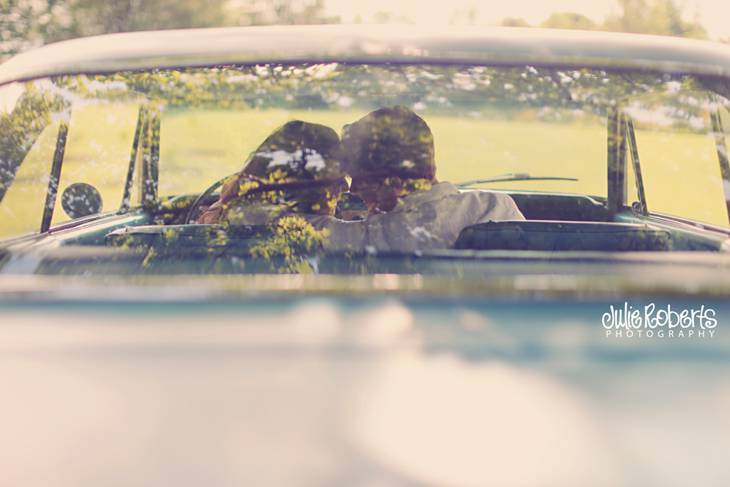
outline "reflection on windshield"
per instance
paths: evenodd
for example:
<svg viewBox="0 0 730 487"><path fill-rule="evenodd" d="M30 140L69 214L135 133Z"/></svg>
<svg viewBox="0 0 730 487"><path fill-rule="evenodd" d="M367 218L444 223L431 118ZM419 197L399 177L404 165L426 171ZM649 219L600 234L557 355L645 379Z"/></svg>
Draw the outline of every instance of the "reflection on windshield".
<svg viewBox="0 0 730 487"><path fill-rule="evenodd" d="M688 243L656 228L634 229L614 214L630 205L727 226L725 198L716 145L706 137L727 122L727 100L690 76L643 73L614 73L593 69L552 69L531 67L338 65L328 64L233 66L116 73L96 76L64 76L7 86L3 94L21 91L11 112L2 116L0 179L0 216L4 221L0 236L10 236L41 227L35 220L41 192L51 187L59 195L69 188L84 187L100 198L90 217L114 210L139 216L139 222L122 229L112 228L97 243L144 254L143 265L152 268L187 246L212 256L240 249L263 265L246 267L269 272L320 272L318 253L361 255L417 254L445 250L659 250L714 249L715 242ZM608 190L606 158L622 168L626 191L618 205ZM632 128L632 157L606 154L613 148L625 147L628 123ZM68 218L57 203L50 211L54 226ZM57 122L67 126L68 138L59 144ZM641 170L640 190L634 172Z"/></svg>
<svg viewBox="0 0 730 487"><path fill-rule="evenodd" d="M15 82L4 86L0 88L0 112L4 115L8 114L12 111L21 95L23 94L23 84Z"/></svg>

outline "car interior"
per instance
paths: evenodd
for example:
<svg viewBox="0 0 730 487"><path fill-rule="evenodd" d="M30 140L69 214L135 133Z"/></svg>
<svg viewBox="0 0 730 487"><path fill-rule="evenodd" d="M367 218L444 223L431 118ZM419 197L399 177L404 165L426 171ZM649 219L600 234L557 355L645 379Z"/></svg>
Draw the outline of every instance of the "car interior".
<svg viewBox="0 0 730 487"><path fill-rule="evenodd" d="M68 127L62 122L56 143L51 176L46 202L40 234L44 240L37 243L47 249L37 271L50 273L87 271L97 264L107 272L145 269L157 272L171 271L176 262L187 259L187 265L179 272L242 272L267 272L268 264L245 258L257 244L271 236L271 228L264 226L225 226L194 223L199 209L216 201L221 180L198 193L163 196L158 195L160 115L140 107L120 210L100 214L101 197L95 187L80 181L67 187L60 196L63 208L73 221L51 226L51 212L55 201ZM525 217L525 221L492 221L468 226L462 230L452 249L420 253L399 262L394 258L387 268L398 272L411 270L413 259L450 258L502 259L506 251L517 257L533 256L548 260L566 257L577 260L592 259L601 254L689 252L726 252L729 248L730 229L648 211L632 119L629 113L614 106L605 117L607 132L606 197L545 191L489 189L509 194ZM361 255L325 256L318 265L321 271L348 272L362 270L351 260L375 260L371 251ZM345 193L338 203L336 216L350 220L364 205L355 194ZM722 173L730 175L724 139L715 137L716 151ZM458 184L461 191L481 191L480 180ZM636 201L627 191L629 172L636 185ZM136 204L130 203L133 187L142 195ZM376 258L384 262L391 257L383 253ZM0 263L10 257L5 250L0 256ZM712 123L721 123L717 114Z"/></svg>
<svg viewBox="0 0 730 487"><path fill-rule="evenodd" d="M632 148L635 143L632 119L617 109L608 115L608 138L614 145L609 144L608 183L608 198L602 198L585 195L529 191L500 190L510 195L524 216L526 221L496 221L477 224L463 229L452 250L562 252L573 251L611 252L724 251L729 234L726 229L648 213L641 178L637 178L639 200L627 205L627 172L632 170L640 174L638 155ZM106 246L139 245L157 248L181 247L206 248L222 229L216 226L192 224L198 207L210 205L216 200L220 180L201 194L168 198L155 207L151 219L157 224L121 228L103 235ZM268 230L263 228L226 229L226 239L217 239L226 247L247 248L248 244L266 235ZM346 193L339 200L336 216L342 217L348 209L365 206L356 194ZM477 187L466 183L461 185L463 191L478 191ZM718 146L718 155L722 155L722 148Z"/></svg>

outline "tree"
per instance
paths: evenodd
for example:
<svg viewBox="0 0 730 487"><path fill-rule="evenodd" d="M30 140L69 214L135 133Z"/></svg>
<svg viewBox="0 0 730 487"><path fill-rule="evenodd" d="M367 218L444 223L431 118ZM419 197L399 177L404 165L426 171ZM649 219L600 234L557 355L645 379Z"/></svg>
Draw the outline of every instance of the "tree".
<svg viewBox="0 0 730 487"><path fill-rule="evenodd" d="M327 16L323 0L276 0L272 1L254 0L206 0L204 4L199 0L0 0L0 60L27 49L51 42L77 37L109 33L162 29L241 25L300 24L330 23L339 22L339 17Z"/></svg>
<svg viewBox="0 0 730 487"><path fill-rule="evenodd" d="M276 24L283 25L321 24L338 23L341 19L336 16L330 16L326 14L324 0L309 0L305 1L285 0L264 1L260 0L235 0L230 3L229 8L237 16L239 25L272 25Z"/></svg>
<svg viewBox="0 0 730 487"><path fill-rule="evenodd" d="M699 38L707 38L707 31L696 21L687 21L683 19L683 13L681 7L673 0L618 0L621 12L618 16L613 16L606 19L603 25L604 30L624 32L642 33Z"/></svg>
<svg viewBox="0 0 730 487"><path fill-rule="evenodd" d="M620 8L620 14L607 17L602 23L597 23L582 14L570 12L558 12L551 15L539 26L553 28L592 30L639 33L697 38L707 38L707 32L697 20L691 21L685 20L682 7L676 0L617 0ZM505 18L499 25L526 27L530 26L524 19L516 18Z"/></svg>
<svg viewBox="0 0 730 487"><path fill-rule="evenodd" d="M83 36L110 33L158 29L187 28L230 25L227 9L227 0L206 0L204 9L198 0L131 0L100 1L96 0L72 0L67 2L73 20L71 28L73 36Z"/></svg>
<svg viewBox="0 0 730 487"><path fill-rule="evenodd" d="M571 12L557 12L549 16L541 25L541 27L550 28L570 29L589 30L596 30L598 27L596 23L584 15Z"/></svg>
<svg viewBox="0 0 730 487"><path fill-rule="evenodd" d="M0 0L0 60L27 49L43 44L46 38L61 39L71 37L66 32L72 23L64 0L48 0L44 1L30 0Z"/></svg>
<svg viewBox="0 0 730 487"><path fill-rule="evenodd" d="M502 20L499 25L507 27L531 27L527 21L522 18L511 17L507 17Z"/></svg>
<svg viewBox="0 0 730 487"><path fill-rule="evenodd" d="M395 13L386 11L377 11L372 17L373 21L378 24L413 24L413 21L407 17L402 15L396 15Z"/></svg>
<svg viewBox="0 0 730 487"><path fill-rule="evenodd" d="M0 58L4 58L30 48L47 43L72 38L107 33L144 30L210 26L231 24L227 8L228 0L207 0L204 9L198 0L121 0L108 1L88 0L0 0Z"/></svg>
<svg viewBox="0 0 730 487"><path fill-rule="evenodd" d="M465 25L476 25L479 16L478 11L473 5L468 8L464 9L457 9L452 12L450 19L450 24Z"/></svg>

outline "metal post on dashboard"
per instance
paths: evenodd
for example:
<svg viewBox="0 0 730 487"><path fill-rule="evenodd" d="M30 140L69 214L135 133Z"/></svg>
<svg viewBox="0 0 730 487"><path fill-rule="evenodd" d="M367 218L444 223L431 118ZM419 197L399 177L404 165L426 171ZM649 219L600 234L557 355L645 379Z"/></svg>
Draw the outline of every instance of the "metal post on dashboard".
<svg viewBox="0 0 730 487"><path fill-rule="evenodd" d="M624 128L625 124L624 118L619 107L615 106L610 108L608 115L607 126L607 200L607 205L608 209L611 214L616 214L624 207L626 200L626 136Z"/></svg>
<svg viewBox="0 0 730 487"><path fill-rule="evenodd" d="M125 181L124 191L120 211L124 212L128 211L132 204L131 200L134 183L134 177L135 171L138 165L138 157L140 146L140 141L146 126L146 115L147 111L144 105L139 107L137 119L128 166L127 175Z"/></svg>
<svg viewBox="0 0 730 487"><path fill-rule="evenodd" d="M636 133L633 122L630 116L624 114L625 132L626 139L631 156L634 172L637 195L639 199L639 213L644 216L648 216L648 210L641 167L640 159L636 137Z"/></svg>
<svg viewBox="0 0 730 487"><path fill-rule="evenodd" d="M719 162L722 180L724 197L725 198L728 221L730 224L730 164L728 160L728 156L724 130L719 110L713 110L711 114L712 130Z"/></svg>
<svg viewBox="0 0 730 487"><path fill-rule="evenodd" d="M65 122L61 122L57 138L48 185L45 204L41 221L40 233L44 233L48 231L52 221L60 180L62 166L68 134L68 124Z"/></svg>

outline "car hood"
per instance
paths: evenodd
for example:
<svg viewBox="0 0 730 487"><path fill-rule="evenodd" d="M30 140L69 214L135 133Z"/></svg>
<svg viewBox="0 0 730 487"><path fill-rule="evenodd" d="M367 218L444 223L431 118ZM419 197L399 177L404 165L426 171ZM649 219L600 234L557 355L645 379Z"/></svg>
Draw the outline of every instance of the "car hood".
<svg viewBox="0 0 730 487"><path fill-rule="evenodd" d="M724 300L631 301L625 305L681 308L713 307L719 320L712 338L620 339L606 337L602 315L625 304L623 299L606 298L571 302L559 299L472 299L397 297L262 297L214 302L118 298L113 301L12 300L0 302L0 387L6 391L0 423L0 466L9 485L242 485L663 485L728 485L725 453L730 449L730 335L726 334L730 305Z"/></svg>

